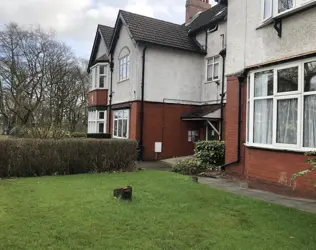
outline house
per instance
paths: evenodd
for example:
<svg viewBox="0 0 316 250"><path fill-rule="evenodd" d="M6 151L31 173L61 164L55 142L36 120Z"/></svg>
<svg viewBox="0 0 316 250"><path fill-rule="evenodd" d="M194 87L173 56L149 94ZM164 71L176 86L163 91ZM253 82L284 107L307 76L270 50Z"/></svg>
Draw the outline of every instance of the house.
<svg viewBox="0 0 316 250"><path fill-rule="evenodd" d="M134 139L139 142L140 150L140 159L147 160L155 160L193 154L194 142L198 140L213 139L219 139L224 137L224 128L223 123L225 99L224 95L225 87L223 64L226 51L226 23L227 9L225 5L218 4L212 8L207 0L187 0L186 5L186 24L180 25L120 10L114 28L98 25L89 65L89 69L91 76L91 91L89 95L89 122L88 133L111 133L113 138Z"/></svg>
<svg viewBox="0 0 316 250"><path fill-rule="evenodd" d="M180 25L139 15L120 10L114 29L99 24L89 64L93 84L89 97L89 132L111 133L114 138L128 138L138 140L140 147L140 160L154 160L193 154L194 140L226 140L225 165L221 167L229 175L247 180L251 187L284 193L315 198L315 194L312 181L316 177L313 173L294 182L291 178L293 174L308 167L304 153L316 149L316 42L316 0L217 0L218 4L211 7L208 0L186 0L186 24Z"/></svg>
<svg viewBox="0 0 316 250"><path fill-rule="evenodd" d="M228 0L227 34L227 41L226 75L227 79L227 97L225 121L226 155L226 172L247 179L251 187L281 192L286 194L315 197L315 192L312 181L316 179L315 173L295 181L291 180L292 174L307 168L305 152L316 149L316 42L316 1L298 0L283 1L279 0Z"/></svg>

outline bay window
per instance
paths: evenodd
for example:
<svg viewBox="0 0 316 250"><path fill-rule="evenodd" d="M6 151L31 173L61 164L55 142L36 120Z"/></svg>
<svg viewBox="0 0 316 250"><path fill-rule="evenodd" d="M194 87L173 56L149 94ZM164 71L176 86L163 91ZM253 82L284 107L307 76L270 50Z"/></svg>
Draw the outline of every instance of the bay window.
<svg viewBox="0 0 316 250"><path fill-rule="evenodd" d="M127 110L118 110L113 112L114 119L113 120L114 125L113 128L113 136L114 138L118 138L127 139L129 135L129 110L125 109Z"/></svg>
<svg viewBox="0 0 316 250"><path fill-rule="evenodd" d="M283 65L250 73L250 83L248 87L249 98L247 100L247 113L248 117L247 130L247 142L249 145L286 149L308 150L316 148L316 59L312 60L304 61Z"/></svg>
<svg viewBox="0 0 316 250"><path fill-rule="evenodd" d="M106 133L106 111L100 111L94 110L88 112L88 133Z"/></svg>
<svg viewBox="0 0 316 250"><path fill-rule="evenodd" d="M315 3L316 3L316 0L262 0L262 17L263 21L264 21L274 16L276 16L285 12L297 9L308 8L308 5Z"/></svg>
<svg viewBox="0 0 316 250"><path fill-rule="evenodd" d="M90 86L90 90L99 89L104 89L106 88L107 78L108 65L106 64L98 64L94 66L93 66L90 71L90 79L91 83Z"/></svg>

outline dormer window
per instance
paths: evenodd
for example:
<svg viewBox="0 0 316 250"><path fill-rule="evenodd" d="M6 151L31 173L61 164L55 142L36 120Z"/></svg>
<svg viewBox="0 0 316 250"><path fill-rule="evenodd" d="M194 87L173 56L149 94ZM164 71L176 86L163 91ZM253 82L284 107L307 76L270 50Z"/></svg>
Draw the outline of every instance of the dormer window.
<svg viewBox="0 0 316 250"><path fill-rule="evenodd" d="M106 78L107 79L108 64L97 64L91 68L90 77L91 84L90 87L91 90L98 89L105 89L107 84Z"/></svg>

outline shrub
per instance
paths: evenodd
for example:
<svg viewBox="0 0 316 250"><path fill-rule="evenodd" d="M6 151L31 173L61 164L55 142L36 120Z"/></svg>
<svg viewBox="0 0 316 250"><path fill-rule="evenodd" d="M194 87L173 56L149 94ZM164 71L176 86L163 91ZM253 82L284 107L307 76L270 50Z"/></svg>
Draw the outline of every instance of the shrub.
<svg viewBox="0 0 316 250"><path fill-rule="evenodd" d="M87 134L83 132L74 132L69 135L73 138L86 138L87 136Z"/></svg>
<svg viewBox="0 0 316 250"><path fill-rule="evenodd" d="M316 171L316 151L310 151L312 152L308 152L304 155L308 156L312 156L305 161L310 164L310 167L308 169L298 172L294 174L293 173L292 179L295 180L300 177L304 176L314 171ZM316 191L316 179L313 183L315 189Z"/></svg>
<svg viewBox="0 0 316 250"><path fill-rule="evenodd" d="M195 175L199 174L203 172L207 169L206 165L202 163L199 159L193 158L186 158L188 159L181 160L176 163L172 168L172 171L178 173L186 175Z"/></svg>
<svg viewBox="0 0 316 250"><path fill-rule="evenodd" d="M195 144L195 156L199 161L200 159L201 163L209 166L220 166L224 164L225 162L225 143L222 141L200 141Z"/></svg>
<svg viewBox="0 0 316 250"><path fill-rule="evenodd" d="M137 142L130 140L104 140L82 139L45 140L27 139L10 139L6 140L0 140L0 178L11 177L25 177L51 175L65 175L95 172L120 171L127 171L134 170L137 153Z"/></svg>
<svg viewBox="0 0 316 250"><path fill-rule="evenodd" d="M100 139L109 139L111 138L111 134L107 133L91 133L87 134L88 139L89 138Z"/></svg>

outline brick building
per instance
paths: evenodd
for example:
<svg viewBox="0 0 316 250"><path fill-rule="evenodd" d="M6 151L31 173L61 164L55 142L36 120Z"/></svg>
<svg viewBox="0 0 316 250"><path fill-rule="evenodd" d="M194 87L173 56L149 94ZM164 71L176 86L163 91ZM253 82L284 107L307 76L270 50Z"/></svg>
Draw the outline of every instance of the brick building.
<svg viewBox="0 0 316 250"><path fill-rule="evenodd" d="M89 122L88 133L111 133L113 138L134 139L139 142L141 151L140 158L144 160L154 160L189 155L193 154L194 142L198 140L212 139L216 140L223 136L224 98L221 94L224 92L223 59L219 52L225 54L226 22L226 5L217 5L212 8L207 0L191 0L186 2L187 18L187 24L180 25L120 10L114 28L101 25L98 26L89 64L89 69L91 76L91 91L89 95Z"/></svg>
<svg viewBox="0 0 316 250"><path fill-rule="evenodd" d="M247 180L252 187L307 197L315 197L312 180L316 178L314 173L294 181L291 178L293 174L308 167L304 153L316 149L316 46L314 42L316 34L316 0L295 0L284 1L278 0L217 0L218 4L212 7L207 0L186 0L186 24L179 25L120 10L114 29L99 24L89 64L92 86L89 96L89 132L111 133L114 138L129 138L139 141L142 160L154 160L193 154L193 142L197 140L211 140L226 139L226 164L222 167L229 175Z"/></svg>

